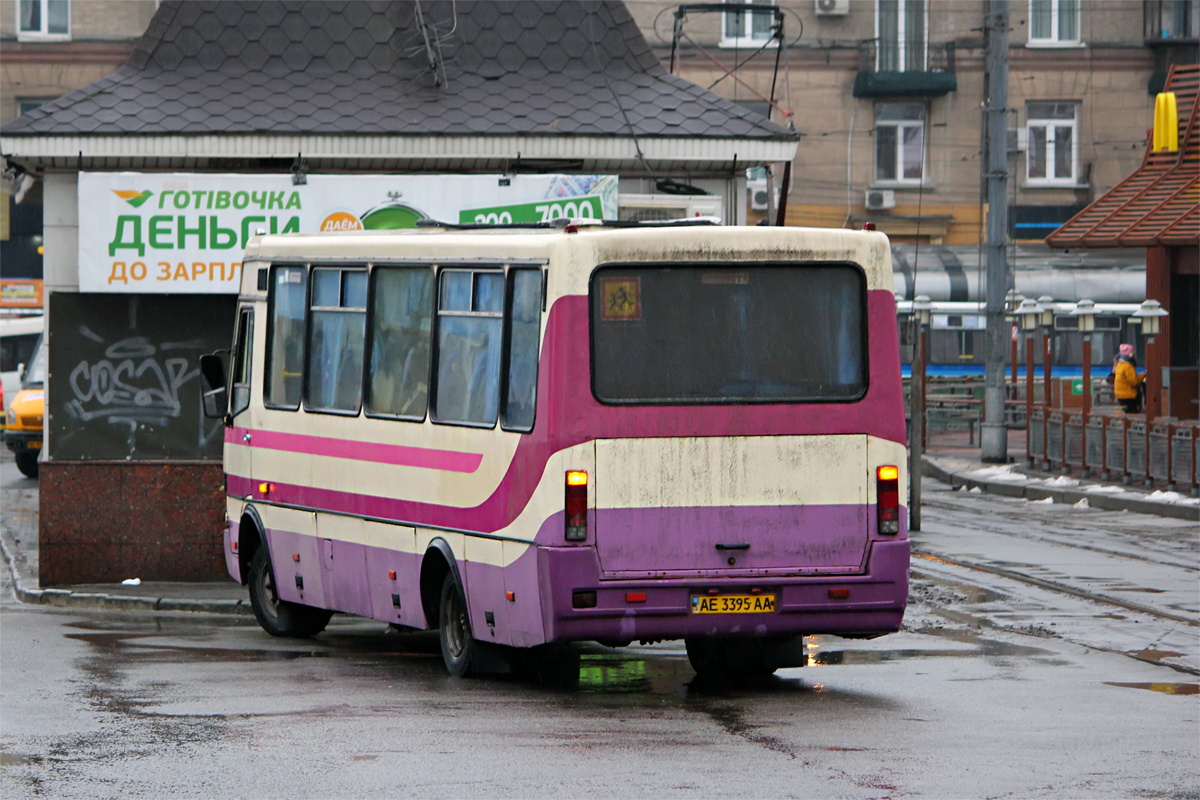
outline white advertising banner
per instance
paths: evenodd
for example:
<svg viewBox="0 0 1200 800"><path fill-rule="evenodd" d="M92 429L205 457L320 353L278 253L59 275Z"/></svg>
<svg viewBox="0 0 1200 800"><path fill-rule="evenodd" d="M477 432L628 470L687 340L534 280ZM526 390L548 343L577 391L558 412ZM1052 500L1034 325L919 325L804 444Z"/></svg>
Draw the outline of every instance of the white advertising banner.
<svg viewBox="0 0 1200 800"><path fill-rule="evenodd" d="M414 228L422 218L457 223L514 223L544 221L561 217L615 219L617 215L617 177L593 175L513 175L308 176L306 185L293 185L290 175L119 173L82 173L79 177L79 283L81 292L162 293L238 293L242 255L250 238L260 229L273 233L368 230Z"/></svg>

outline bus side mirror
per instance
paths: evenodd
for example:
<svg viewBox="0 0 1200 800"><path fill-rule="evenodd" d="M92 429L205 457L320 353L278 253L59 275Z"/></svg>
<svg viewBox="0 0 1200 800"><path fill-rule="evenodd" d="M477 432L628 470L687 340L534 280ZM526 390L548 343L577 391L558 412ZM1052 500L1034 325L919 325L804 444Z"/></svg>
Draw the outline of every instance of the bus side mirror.
<svg viewBox="0 0 1200 800"><path fill-rule="evenodd" d="M218 352L200 356L200 372L208 388L203 394L203 404L205 417L212 419L221 419L225 417L228 404L228 397L224 364Z"/></svg>
<svg viewBox="0 0 1200 800"><path fill-rule="evenodd" d="M200 371L210 391L219 388L225 388L226 384L225 370L221 357L216 353L200 355Z"/></svg>
<svg viewBox="0 0 1200 800"><path fill-rule="evenodd" d="M224 419L227 406L227 390L223 385L216 388L203 393L203 397L204 413L206 418L215 419Z"/></svg>

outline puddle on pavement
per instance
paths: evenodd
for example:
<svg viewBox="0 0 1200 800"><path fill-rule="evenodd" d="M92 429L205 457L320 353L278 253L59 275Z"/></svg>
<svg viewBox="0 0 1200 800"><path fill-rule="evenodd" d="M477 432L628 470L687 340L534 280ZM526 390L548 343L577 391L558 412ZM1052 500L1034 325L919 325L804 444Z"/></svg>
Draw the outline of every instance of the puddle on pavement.
<svg viewBox="0 0 1200 800"><path fill-rule="evenodd" d="M188 624L153 625L80 623L67 637L106 651L122 651L126 659L133 653L145 664L285 662L308 658L328 659L377 669L382 677L440 682L445 680L437 632L382 630L375 624L348 622L333 625L315 640L278 641L262 634L261 646L211 646L206 643L219 632ZM545 646L524 652L499 648L499 660L484 678L583 695L641 695L686 694L702 696L721 696L744 691L819 693L827 690L823 683L800 675L728 682L715 685L698 680L686 657L678 650L612 650L591 642L572 645ZM846 647L838 637L808 637L806 654L808 667L855 666L938 658L1046 657L1049 651L984 638L962 631L931 632L968 646L954 649L918 648L859 650ZM981 590L973 593L984 602L991 593Z"/></svg>
<svg viewBox="0 0 1200 800"><path fill-rule="evenodd" d="M1166 694L1179 695L1193 695L1200 694L1200 684L1192 683L1139 683L1105 682L1105 684L1116 687L1148 690Z"/></svg>
<svg viewBox="0 0 1200 800"><path fill-rule="evenodd" d="M1151 648L1134 651L1125 651L1129 655L1146 660L1155 661L1160 661L1167 658L1184 657L1184 653L1172 651L1164 651Z"/></svg>
<svg viewBox="0 0 1200 800"><path fill-rule="evenodd" d="M0 766L15 766L29 764L35 760L28 757L6 752L0 751Z"/></svg>

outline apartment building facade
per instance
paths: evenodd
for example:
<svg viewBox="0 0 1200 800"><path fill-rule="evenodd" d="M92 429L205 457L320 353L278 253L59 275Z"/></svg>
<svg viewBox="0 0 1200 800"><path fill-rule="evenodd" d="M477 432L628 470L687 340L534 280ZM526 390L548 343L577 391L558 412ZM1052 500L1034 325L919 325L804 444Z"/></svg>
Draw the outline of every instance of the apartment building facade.
<svg viewBox="0 0 1200 800"><path fill-rule="evenodd" d="M0 0L0 127L7 124L25 112L92 83L114 72L126 61L157 8L157 0ZM0 258L5 278L42 278L43 219L42 186L40 180L17 181L6 173L0 183Z"/></svg>
<svg viewBox="0 0 1200 800"><path fill-rule="evenodd" d="M984 208L981 176L985 163L981 105L985 96L984 54L988 5L986 0L764 0L739 14L651 0L633 0L628 4L659 54L681 76L794 125L801 138L786 207L786 225L857 226L869 220L899 240L968 245L980 241ZM1008 169L1011 229L1014 239L1039 240L1139 165L1157 93L1171 63L1195 63L1200 33L1200 3L1195 0L1014 0L1009 4ZM765 216L765 186L750 181L751 218ZM783 52L772 30L781 21Z"/></svg>

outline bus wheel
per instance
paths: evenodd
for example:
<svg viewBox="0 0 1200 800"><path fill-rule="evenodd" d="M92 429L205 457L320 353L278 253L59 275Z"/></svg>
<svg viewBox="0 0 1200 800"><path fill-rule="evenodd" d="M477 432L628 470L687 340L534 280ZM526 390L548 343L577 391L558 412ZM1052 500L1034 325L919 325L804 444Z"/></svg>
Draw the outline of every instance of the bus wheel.
<svg viewBox="0 0 1200 800"><path fill-rule="evenodd" d="M474 644L465 602L452 573L447 572L442 585L439 606L439 622L441 649L445 665L449 673L455 677L464 677L470 673Z"/></svg>
<svg viewBox="0 0 1200 800"><path fill-rule="evenodd" d="M36 479L39 473L38 462L38 453L19 453L15 455L15 462L20 472L27 477Z"/></svg>
<svg viewBox="0 0 1200 800"><path fill-rule="evenodd" d="M267 547L263 543L252 558L248 583L252 610L261 627L272 636L295 638L307 638L323 631L332 615L331 611L280 600L275 590L275 581Z"/></svg>
<svg viewBox="0 0 1200 800"><path fill-rule="evenodd" d="M684 640L690 664L702 679L725 677L763 677L771 675L781 666L789 666L779 662L779 643L757 638L690 637Z"/></svg>

